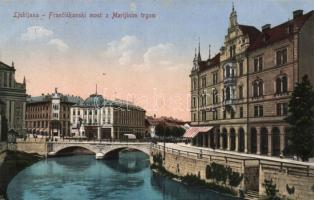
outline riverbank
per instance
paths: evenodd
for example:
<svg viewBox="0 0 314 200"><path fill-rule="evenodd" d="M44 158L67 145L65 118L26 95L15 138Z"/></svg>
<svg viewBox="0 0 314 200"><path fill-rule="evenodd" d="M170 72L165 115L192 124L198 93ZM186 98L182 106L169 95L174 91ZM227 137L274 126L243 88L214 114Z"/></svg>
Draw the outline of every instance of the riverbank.
<svg viewBox="0 0 314 200"><path fill-rule="evenodd" d="M155 166L157 165L153 164L152 163L150 167L154 174L155 173L168 178L174 181L187 186L196 187L207 189L230 197L239 198L234 190L228 187L227 187L213 183L210 183L200 179L199 177L191 174L189 174L185 176L178 176L166 170L164 167L160 166ZM242 194L241 197L243 198Z"/></svg>
<svg viewBox="0 0 314 200"><path fill-rule="evenodd" d="M16 151L5 151L0 154L0 199L6 199L6 192L8 185L13 178L15 176L21 171L27 167L38 161L42 159L43 157L37 154L33 153L32 154Z"/></svg>

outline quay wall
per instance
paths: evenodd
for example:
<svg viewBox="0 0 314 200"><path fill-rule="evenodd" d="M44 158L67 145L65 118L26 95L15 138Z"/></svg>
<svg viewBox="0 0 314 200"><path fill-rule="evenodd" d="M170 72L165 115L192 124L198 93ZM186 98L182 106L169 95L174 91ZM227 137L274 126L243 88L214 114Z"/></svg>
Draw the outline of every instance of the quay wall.
<svg viewBox="0 0 314 200"><path fill-rule="evenodd" d="M274 164L270 164L264 165L266 164L261 163L260 168L260 177L259 186L260 194L265 194L265 189L263 185L265 179L268 180L272 180L274 185L276 183L276 189L278 189L278 193L283 197L290 199L299 200L306 200L313 199L314 195L314 168L307 166L298 166L284 165L282 166ZM287 187L291 189L288 190L294 190L293 194L289 194Z"/></svg>
<svg viewBox="0 0 314 200"><path fill-rule="evenodd" d="M29 153L36 153L40 155L46 155L47 151L47 143L43 142L28 142L30 141L24 142L20 141L16 143L16 150L19 151Z"/></svg>

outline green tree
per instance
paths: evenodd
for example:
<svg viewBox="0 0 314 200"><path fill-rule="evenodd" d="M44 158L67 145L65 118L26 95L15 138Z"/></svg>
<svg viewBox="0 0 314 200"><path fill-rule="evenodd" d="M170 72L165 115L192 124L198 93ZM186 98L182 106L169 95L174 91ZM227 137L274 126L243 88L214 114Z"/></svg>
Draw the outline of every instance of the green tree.
<svg viewBox="0 0 314 200"><path fill-rule="evenodd" d="M304 161L308 160L313 155L314 141L314 133L313 135L314 127L314 95L312 86L309 81L307 76L304 76L301 83L297 83L292 94L289 104L289 115L285 120L291 125L288 129L288 138L289 142L288 146L289 152L298 156Z"/></svg>
<svg viewBox="0 0 314 200"><path fill-rule="evenodd" d="M163 137L164 135L165 128L163 124L160 123L156 125L155 130L156 135L160 137Z"/></svg>

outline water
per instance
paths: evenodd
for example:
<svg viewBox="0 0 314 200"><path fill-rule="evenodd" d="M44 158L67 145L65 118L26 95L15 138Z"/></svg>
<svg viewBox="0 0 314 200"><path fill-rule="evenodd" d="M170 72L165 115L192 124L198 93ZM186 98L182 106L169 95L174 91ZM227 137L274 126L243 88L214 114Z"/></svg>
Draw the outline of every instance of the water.
<svg viewBox="0 0 314 200"><path fill-rule="evenodd" d="M228 200L233 198L214 192L205 189L193 188L180 184L169 179L155 174L150 170L148 156L140 152L125 152L120 154L119 160L96 160L94 156L90 155L63 157L54 158L38 162L22 171L10 182L7 191L9 200L18 200L22 199L31 200L61 200L102 199L111 200L113 199L124 200L202 200L215 199Z"/></svg>

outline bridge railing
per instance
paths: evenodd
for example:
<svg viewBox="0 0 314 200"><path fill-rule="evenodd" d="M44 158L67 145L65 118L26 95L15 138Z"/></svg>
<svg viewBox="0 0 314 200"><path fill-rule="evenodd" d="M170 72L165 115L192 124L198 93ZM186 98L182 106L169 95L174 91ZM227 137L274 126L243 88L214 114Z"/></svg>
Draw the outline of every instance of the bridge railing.
<svg viewBox="0 0 314 200"><path fill-rule="evenodd" d="M287 174L303 176L314 177L314 168L313 163L299 162L298 163L294 162L290 162L287 160L283 160L281 161L272 159L266 160L268 159L253 158L242 156L238 156L220 153L202 149L200 150L196 149L192 150L188 150L178 149L173 148L158 144L153 144L152 142L151 147L152 148L159 150L163 152L165 150L166 153L170 153L175 155L186 156L190 158L200 159L204 159L210 161L223 163L228 164L238 164L242 163L244 167L253 163L258 166L260 166L264 168L268 168L275 169L278 171L287 173Z"/></svg>

